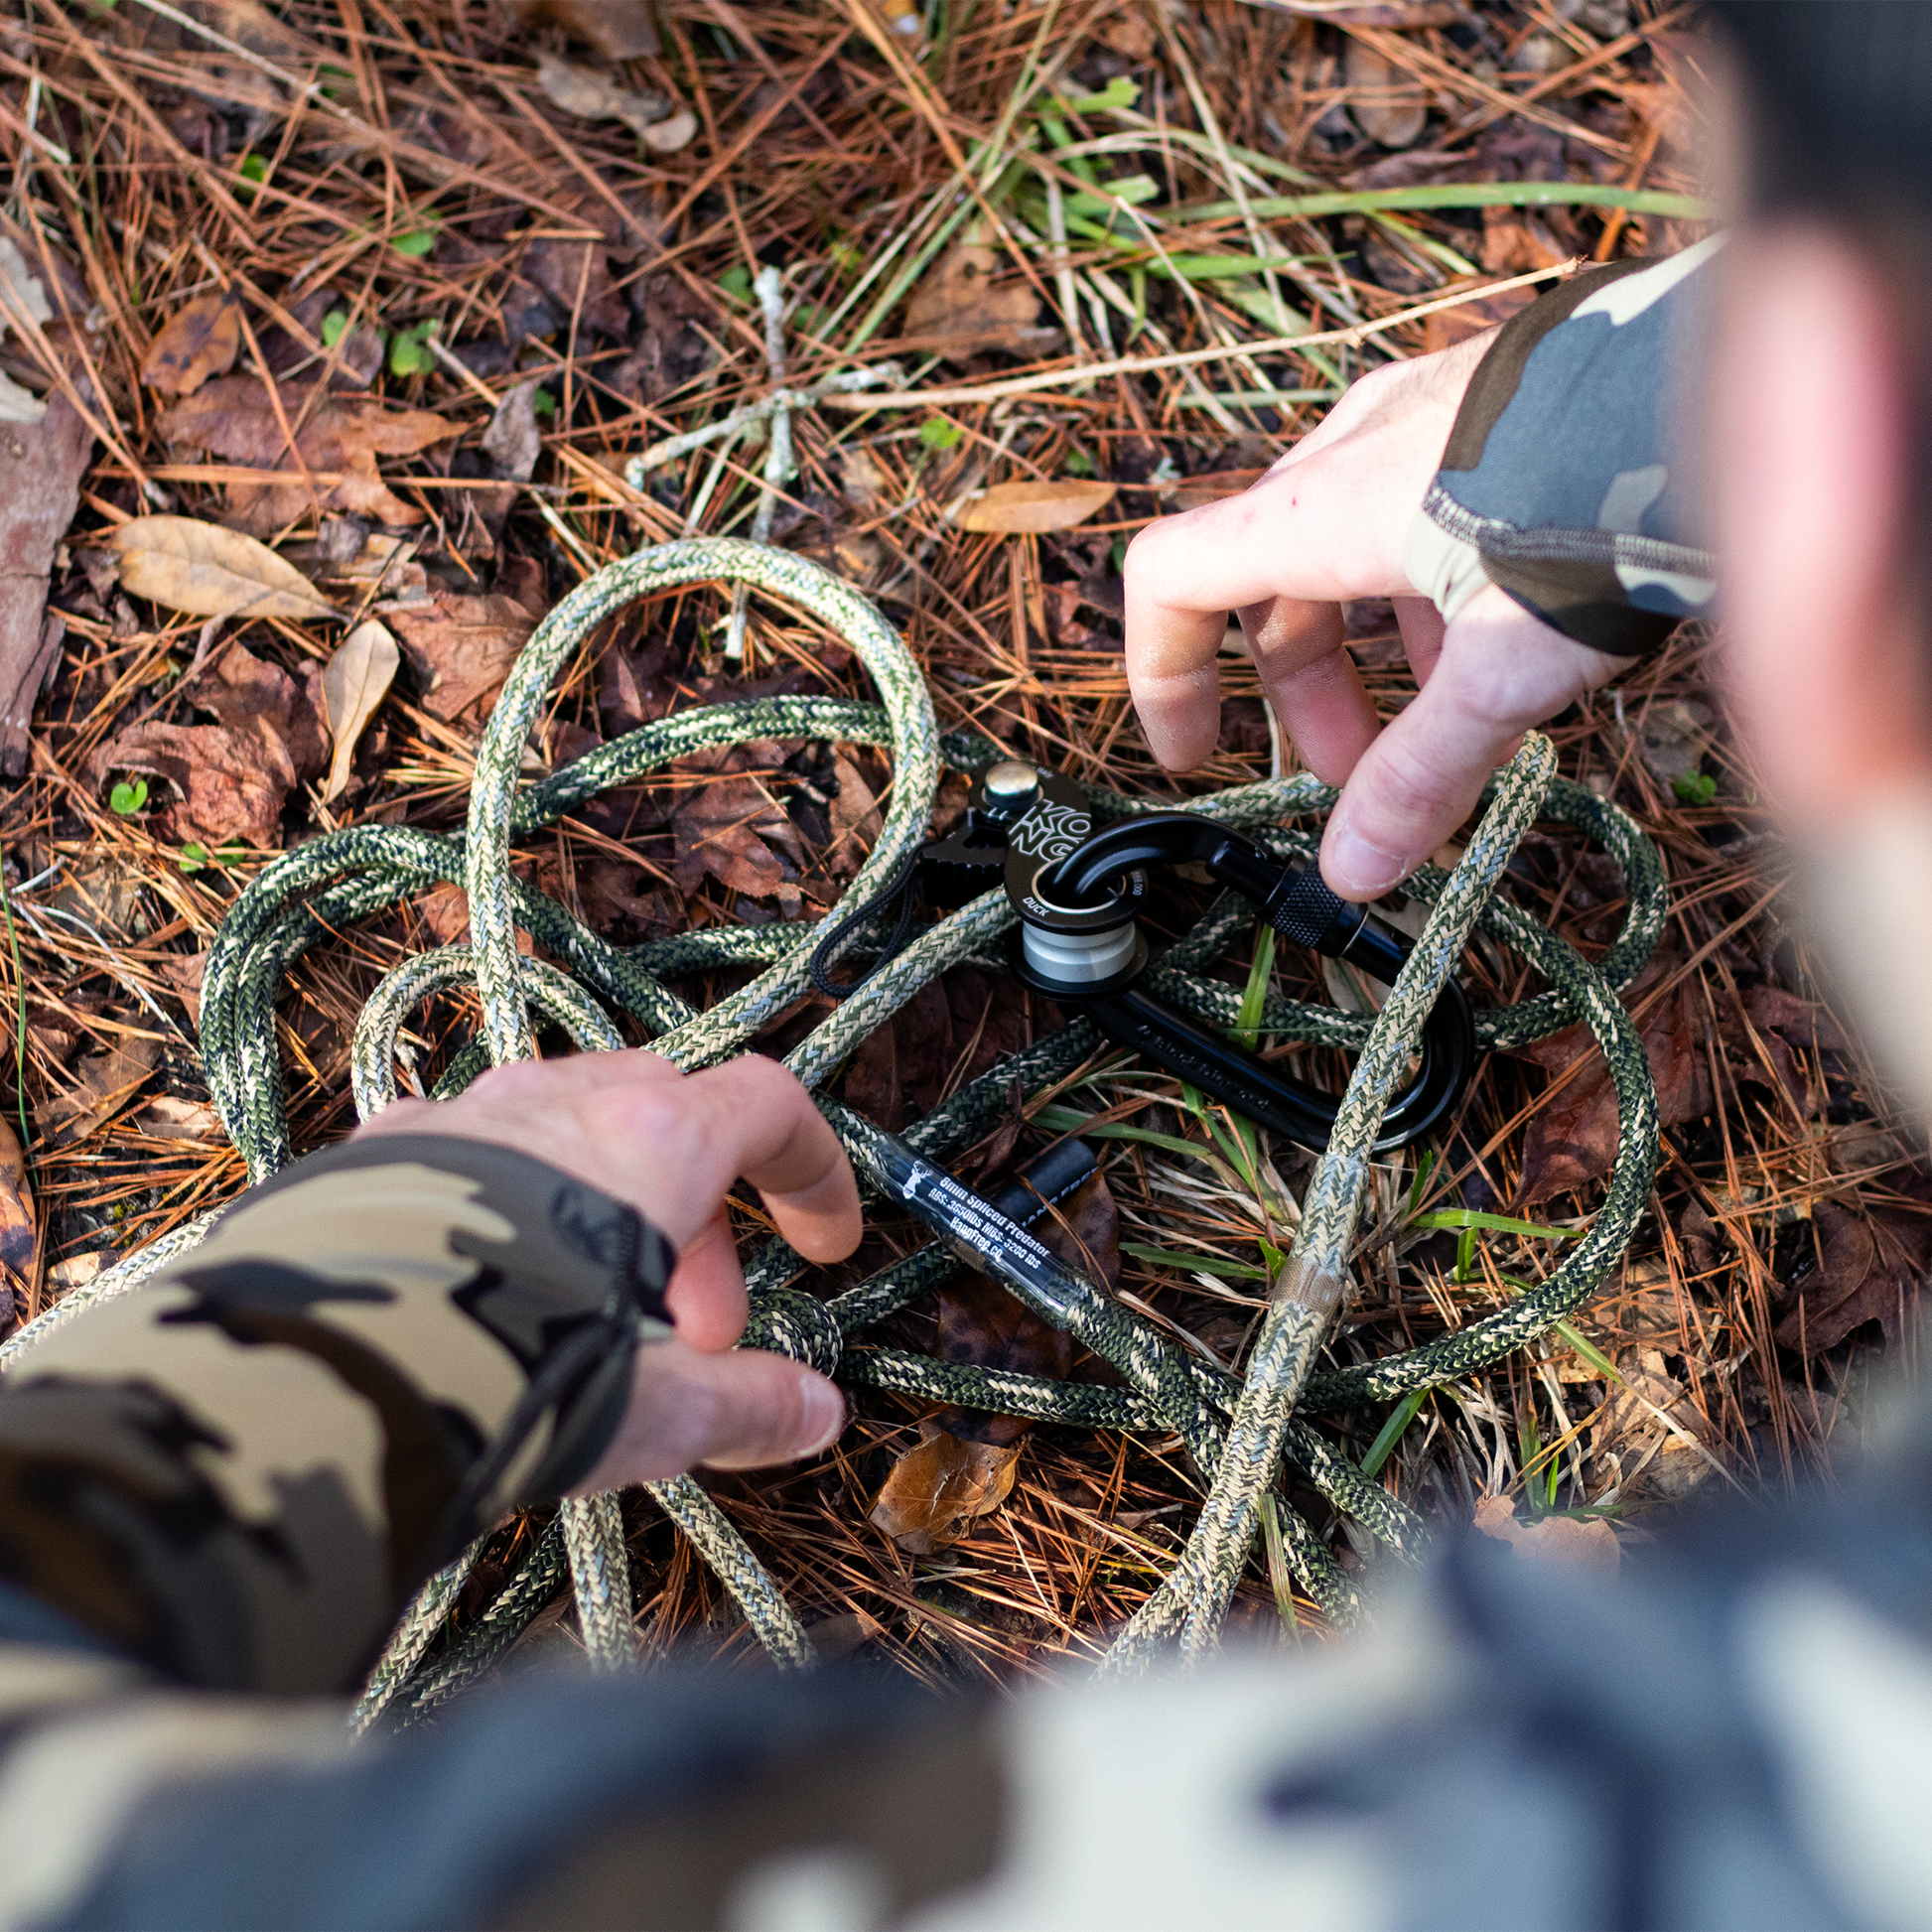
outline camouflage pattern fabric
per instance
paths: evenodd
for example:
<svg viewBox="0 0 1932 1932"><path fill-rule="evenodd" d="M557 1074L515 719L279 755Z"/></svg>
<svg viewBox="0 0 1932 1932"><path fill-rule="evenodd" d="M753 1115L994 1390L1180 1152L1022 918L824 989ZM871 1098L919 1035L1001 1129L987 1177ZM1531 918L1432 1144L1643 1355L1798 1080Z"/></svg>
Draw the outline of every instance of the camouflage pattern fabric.
<svg viewBox="0 0 1932 1932"><path fill-rule="evenodd" d="M196 1249L142 1287L46 1335L0 1387L0 1576L127 1656L188 1684L290 1695L345 1691L365 1672L411 1590L511 1506L555 1499L592 1469L623 1413L638 1341L669 1332L661 1296L674 1255L632 1209L532 1158L502 1147L444 1135L395 1135L347 1143L292 1166L236 1202Z"/></svg>
<svg viewBox="0 0 1932 1932"><path fill-rule="evenodd" d="M1709 366L1694 338L1704 325L1712 263L1722 236L1661 261L1619 263L1579 274L1504 324L1469 383L1438 472L1408 534L1404 558L1412 581L1449 619L1491 582L1532 614L1577 641L1614 656L1637 656L1655 648L1687 618L1711 615L1716 565L1702 529L1706 491L1672 430L1688 416L1668 371Z"/></svg>
<svg viewBox="0 0 1932 1932"><path fill-rule="evenodd" d="M1839 1932L1932 1922L1932 1867L1918 1819L1932 1774L1932 1406L1921 1397L1862 1469L1781 1505L1708 1504L1661 1532L1614 1583L1472 1535L1439 1552L1365 1638L1343 1645L1246 1649L1182 1680L1040 1686L999 1706L929 1697L867 1672L521 1681L403 1737L349 1745L337 1707L186 1693L112 1658L52 1644L0 1646L0 1923L55 1927L836 1926L978 1932L1040 1926L1316 1925L1325 1928L1651 1927Z"/></svg>

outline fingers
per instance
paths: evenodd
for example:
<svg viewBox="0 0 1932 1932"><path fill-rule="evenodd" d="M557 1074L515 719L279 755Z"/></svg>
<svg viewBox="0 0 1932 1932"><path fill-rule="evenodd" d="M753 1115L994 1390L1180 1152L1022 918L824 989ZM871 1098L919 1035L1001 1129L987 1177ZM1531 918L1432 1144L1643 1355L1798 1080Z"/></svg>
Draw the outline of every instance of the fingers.
<svg viewBox="0 0 1932 1932"><path fill-rule="evenodd" d="M715 1353L730 1347L743 1332L749 1313L749 1298L729 1221L721 1209L694 1237L683 1244L664 1297L680 1340L702 1353Z"/></svg>
<svg viewBox="0 0 1932 1932"><path fill-rule="evenodd" d="M1342 647L1343 626L1340 605L1279 598L1241 611L1241 622L1265 689L1283 725L1308 766L1326 782L1340 784L1376 736L1377 718L1353 661Z"/></svg>
<svg viewBox="0 0 1932 1932"><path fill-rule="evenodd" d="M1419 687L1429 681L1441 656L1446 634L1445 621L1431 598L1411 596L1393 599L1398 626L1411 667Z"/></svg>
<svg viewBox="0 0 1932 1932"><path fill-rule="evenodd" d="M1129 548L1124 572L1126 652L1131 694L1152 750L1168 768L1184 768L1207 758L1218 737L1218 684L1214 662L1229 611L1268 607L1254 650L1279 710L1309 763L1325 776L1344 774L1366 743L1369 718L1356 678L1339 653L1339 619L1327 613L1343 600L1410 592L1401 554L1407 528L1439 460L1473 360L1451 351L1377 372L1354 386L1322 425L1245 494L1149 525Z"/></svg>
<svg viewBox="0 0 1932 1932"><path fill-rule="evenodd" d="M1272 695L1339 646L1339 616L1323 593L1331 587L1318 545L1303 546L1296 537L1297 511L1306 499L1305 468L1275 472L1244 495L1148 526L1129 548L1124 571L1126 655L1130 692L1151 749L1167 769L1188 769L1212 755L1219 733L1217 655L1231 610L1244 613L1244 628ZM1329 760L1356 735L1353 703L1332 670L1302 693L1311 728Z"/></svg>
<svg viewBox="0 0 1932 1932"><path fill-rule="evenodd" d="M1440 659L1417 699L1382 732L1351 774L1322 841L1321 872L1332 889L1347 899L1366 900L1391 890L1455 829L1472 808L1489 773L1511 755L1522 733L1616 674L1628 662L1590 650L1538 621L1493 585L1473 599L1448 627Z"/></svg>
<svg viewBox="0 0 1932 1932"><path fill-rule="evenodd" d="M723 1468L756 1467L816 1454L837 1440L845 1425L845 1400L831 1381L778 1355L752 1350L706 1355L672 1339L643 1345L637 1352L630 1400L620 1429L597 1465L575 1493L587 1495L629 1483L662 1479L701 1463Z"/></svg>
<svg viewBox="0 0 1932 1932"><path fill-rule="evenodd" d="M680 1248L710 1222L733 1181L741 1176L759 1189L780 1233L808 1259L836 1260L857 1245L863 1229L857 1185L836 1137L798 1080L775 1061L756 1054L669 1081L652 1078L602 1087L577 1103L597 1155L607 1172L630 1170L617 1190L637 1201Z"/></svg>

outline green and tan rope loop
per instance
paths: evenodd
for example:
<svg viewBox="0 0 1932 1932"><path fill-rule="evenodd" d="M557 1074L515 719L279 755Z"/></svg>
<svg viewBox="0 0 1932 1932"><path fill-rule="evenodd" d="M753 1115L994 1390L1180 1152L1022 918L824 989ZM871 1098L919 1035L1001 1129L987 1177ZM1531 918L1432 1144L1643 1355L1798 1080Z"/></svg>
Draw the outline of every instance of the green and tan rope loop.
<svg viewBox="0 0 1932 1932"><path fill-rule="evenodd" d="M1271 996L1261 1022L1271 1035L1360 1053L1328 1148L1309 1184L1296 1246L1241 1378L1183 1351L1078 1271L1064 1270L1065 1325L1121 1372L1126 1388L1055 1383L861 1344L862 1331L948 1278L961 1264L933 1243L826 1301L799 1286L808 1264L773 1240L746 1263L753 1310L744 1344L777 1349L854 1384L1087 1428L1174 1432L1189 1447L1207 1493L1198 1524L1173 1573L1121 1634L1110 1665L1138 1669L1171 1639L1189 1657L1208 1649L1252 1547L1258 1505L1291 1460L1328 1502L1399 1552L1416 1552L1421 1520L1332 1447L1310 1420L1475 1373L1532 1340L1577 1308L1624 1250L1648 1196L1656 1153L1655 1100L1640 1043L1616 996L1650 956L1667 908L1661 861L1639 827L1609 800L1556 777L1549 743L1535 734L1486 794L1487 816L1453 873L1426 867L1405 889L1434 905L1426 928L1381 1012L1372 1019ZM274 1027L274 1005L291 966L318 940L446 881L469 893L471 939L403 962L371 995L356 1031L351 1064L357 1113L365 1119L394 1099L397 1031L438 990L475 983L484 1027L437 1085L446 1099L485 1067L533 1052L532 1008L564 1027L583 1051L621 1045L611 1011L629 1015L657 1050L688 1070L735 1054L805 992L819 922L710 928L623 950L512 875L510 848L591 797L698 752L758 739L823 739L889 750L895 781L880 837L827 922L868 901L925 836L941 767L977 771L1003 754L984 739L939 736L926 685L898 636L871 601L808 559L735 539L705 539L648 548L581 583L541 622L513 669L480 744L466 833L452 838L401 827L358 827L311 840L267 864L223 919L204 979L202 1045L210 1092L254 1181L291 1159ZM1588 1233L1536 1290L1438 1341L1352 1368L1319 1369L1320 1346L1343 1300L1370 1143L1434 999L1472 931L1512 948L1548 981L1548 992L1475 1018L1481 1044L1519 1046L1582 1019L1607 1057L1620 1112L1618 1159ZM521 753L550 686L597 624L638 599L702 580L746 584L796 607L858 651L882 703L789 697L715 705L647 725L527 785ZM589 1652L605 1668L629 1660L636 1640L621 1523L614 1498L566 1502L501 1594L455 1642L438 1646L471 1557L426 1584L366 1687L355 1722L420 1717L486 1671L568 1573ZM830 1014L788 1056L865 1172L875 1129L822 1093L859 1044L951 964L992 964L1013 914L1002 891L933 924ZM1594 965L1494 892L1518 841L1538 816L1567 821L1612 855L1627 883L1626 925ZM761 1564L697 1481L685 1476L649 1488L720 1577L776 1662L807 1667L810 1641ZM1027 1094L1066 1079L1104 1044L1079 1019L1004 1061L919 1121L902 1137L925 1159L941 1163ZM1227 894L1156 965L1149 988L1211 1026L1236 1024L1239 992L1204 973L1255 921L1252 905ZM1284 856L1311 860L1334 792L1305 773L1190 800L1190 808L1244 827ZM0 1370L83 1307L133 1287L207 1231L209 1214L108 1270L0 1347ZM1356 1593L1310 1523L1281 1503L1289 1559L1305 1588L1338 1620L1357 1613ZM664 982L749 968L750 981L699 1012ZM1086 787L1103 818L1170 806ZM518 954L519 927L549 958Z"/></svg>

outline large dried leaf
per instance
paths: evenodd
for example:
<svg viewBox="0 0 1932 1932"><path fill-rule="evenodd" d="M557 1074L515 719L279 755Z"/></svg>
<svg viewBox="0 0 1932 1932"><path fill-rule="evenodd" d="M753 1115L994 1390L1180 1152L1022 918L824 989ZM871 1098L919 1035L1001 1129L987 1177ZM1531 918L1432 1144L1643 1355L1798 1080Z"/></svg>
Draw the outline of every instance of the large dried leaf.
<svg viewBox="0 0 1932 1932"><path fill-rule="evenodd" d="M139 722L100 747L87 760L87 779L98 789L114 770L144 771L165 778L177 796L159 815L163 829L175 839L216 846L238 839L265 849L280 844L280 819L289 791L321 771L328 759L328 742L316 691L312 691L278 668L234 643L187 690L194 704L217 718L212 726Z"/></svg>
<svg viewBox="0 0 1932 1932"><path fill-rule="evenodd" d="M169 515L139 518L118 527L106 540L119 557L119 576L122 589L173 610L207 617L316 619L335 616L334 609L302 574L259 541L240 532L187 517Z"/></svg>
<svg viewBox="0 0 1932 1932"><path fill-rule="evenodd" d="M13 460L7 465L5 492L0 497L0 775L15 779L27 771L30 728L35 703L59 671L66 621L47 609L50 570L78 505L79 487L94 448L94 433L69 399L57 390L37 419L17 423L7 434ZM83 377L80 393L92 398Z"/></svg>
<svg viewBox="0 0 1932 1932"><path fill-rule="evenodd" d="M439 591L426 605L384 607L421 690L424 707L439 718L454 719L498 690L535 627L536 620L523 606L498 592L473 598Z"/></svg>
<svg viewBox="0 0 1932 1932"><path fill-rule="evenodd" d="M499 402L482 439L483 452L489 457L498 478L519 483L529 482L541 452L541 434L537 424L534 401L541 377L518 384Z"/></svg>
<svg viewBox="0 0 1932 1932"><path fill-rule="evenodd" d="M976 349L1000 349L1035 355L1057 339L1059 331L1035 326L1040 304L1030 284L1018 279L995 285L994 276L1012 263L980 239L977 225L927 272L905 307L903 330L906 337L937 338L954 353Z"/></svg>
<svg viewBox="0 0 1932 1932"><path fill-rule="evenodd" d="M1421 135L1427 123L1427 107L1422 101L1393 98L1398 93L1414 93L1416 81L1380 53L1352 37L1347 41L1344 59L1346 79L1351 92L1349 111L1367 138L1391 149L1407 148Z"/></svg>
<svg viewBox="0 0 1932 1932"><path fill-rule="evenodd" d="M156 336L140 367L141 381L166 395L181 396L193 393L211 377L226 373L233 363L241 342L240 306L233 294L216 292L195 299L178 311Z"/></svg>
<svg viewBox="0 0 1932 1932"><path fill-rule="evenodd" d="M550 22L579 37L609 59L657 58L661 46L648 0L515 0L516 11L526 26Z"/></svg>
<svg viewBox="0 0 1932 1932"><path fill-rule="evenodd" d="M1577 1025L1517 1053L1557 1073L1586 1057L1594 1058L1533 1116L1525 1141L1521 1183L1515 1199L1518 1206L1530 1206L1609 1173L1619 1140L1616 1099L1606 1066L1585 1029ZM1657 1092L1659 1124L1669 1126L1705 1116L1715 1104L1706 1041L1709 1029L1703 1000L1689 980L1667 996L1652 1003L1639 1031ZM1660 955L1621 996L1627 1009L1640 1009L1665 979L1679 971L1679 961Z"/></svg>
<svg viewBox="0 0 1932 1932"><path fill-rule="evenodd" d="M1876 1319L1889 1340L1913 1312L1932 1251L1932 1217L1904 1209L1879 1207L1863 1217L1828 1201L1815 1207L1813 1221L1819 1252L1818 1266L1799 1280L1791 1305L1775 1332L1779 1343L1809 1357L1825 1354L1863 1323Z"/></svg>
<svg viewBox="0 0 1932 1932"><path fill-rule="evenodd" d="M923 1442L903 1455L889 1474L870 1513L871 1521L910 1555L932 1555L954 1543L972 1519L998 1508L1012 1490L1021 1445L999 1446L961 1440L929 1423L922 1425Z"/></svg>
<svg viewBox="0 0 1932 1932"><path fill-rule="evenodd" d="M786 868L771 844L792 830L783 811L757 781L747 778L714 780L693 794L672 820L675 840L674 877L681 892L692 893L707 872L738 893L758 897L773 895L786 880Z"/></svg>
<svg viewBox="0 0 1932 1932"><path fill-rule="evenodd" d="M1483 1497L1475 1507L1474 1526L1483 1536L1506 1543L1538 1559L1553 1561L1607 1575L1615 1573L1620 1563L1620 1548L1610 1523L1601 1519L1587 1521L1552 1515L1531 1523L1517 1522L1510 1499L1499 1495Z"/></svg>
<svg viewBox="0 0 1932 1932"><path fill-rule="evenodd" d="M23 1282L33 1276L40 1236L33 1192L27 1176L21 1146L6 1118L0 1116L0 1266Z"/></svg>
<svg viewBox="0 0 1932 1932"><path fill-rule="evenodd" d="M676 152L691 141L697 129L696 115L660 95L621 88L602 71L547 56L538 66L538 82L543 92L559 109L585 119L617 119L631 127L649 149L659 153Z"/></svg>
<svg viewBox="0 0 1932 1932"><path fill-rule="evenodd" d="M304 515L315 503L325 510L346 510L388 525L412 525L423 520L424 512L394 495L380 478L376 457L413 455L459 432L462 426L429 411L390 408L375 397L331 394L317 403L308 384L284 383L278 388L283 410L296 431L296 449L311 478L337 477L336 483L314 482L314 495L302 481L265 385L252 375L215 378L166 412L157 423L161 435L172 444L212 452L248 468L291 472L290 483L227 484L230 511L239 527L255 535L269 535Z"/></svg>
<svg viewBox="0 0 1932 1932"><path fill-rule="evenodd" d="M1042 534L1071 528L1088 519L1112 499L1117 490L1114 483L1091 480L1065 479L1009 483L991 486L963 509L956 520L968 531L1013 534Z"/></svg>
<svg viewBox="0 0 1932 1932"><path fill-rule="evenodd" d="M0 311L0 339L4 339L9 319L23 313L39 324L52 320L53 312L39 277L31 272L24 257L11 238L0 238L0 284L4 284L6 299L4 311ZM39 424L49 405L9 377L0 372L0 423Z"/></svg>
<svg viewBox="0 0 1932 1932"><path fill-rule="evenodd" d="M401 659L394 637L380 621L372 619L353 627L323 671L322 688L326 716L333 743L332 763L321 794L325 802L338 796L347 785L356 742L390 687Z"/></svg>
<svg viewBox="0 0 1932 1932"><path fill-rule="evenodd" d="M70 1091L53 1096L38 1110L43 1135L51 1135L55 1147L69 1147L85 1139L128 1104L155 1069L161 1053L157 1041L132 1037L118 1040L107 1049L84 1056L74 1066L75 1085Z"/></svg>

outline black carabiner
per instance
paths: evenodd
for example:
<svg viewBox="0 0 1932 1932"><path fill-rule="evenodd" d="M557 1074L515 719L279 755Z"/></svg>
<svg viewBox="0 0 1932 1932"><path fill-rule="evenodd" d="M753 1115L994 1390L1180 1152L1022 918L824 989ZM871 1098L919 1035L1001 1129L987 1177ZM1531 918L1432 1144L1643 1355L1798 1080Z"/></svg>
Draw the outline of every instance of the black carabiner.
<svg viewBox="0 0 1932 1932"><path fill-rule="evenodd" d="M1168 811L1120 821L1097 833L1079 787L1054 773L1012 760L981 779L963 832L926 852L935 874L933 897L954 903L991 886L998 865L1022 924L1010 954L1019 977L1062 1007L1087 1015L1106 1035L1259 1123L1318 1151L1332 1132L1338 1099L1290 1076L1151 996L1137 985L1151 957L1135 918L1148 865L1203 864L1216 879L1254 900L1271 925L1290 942L1350 962L1381 981L1394 981L1410 949L1408 940L1328 890L1315 871L1290 867L1238 833L1197 814ZM1475 1039L1468 1000L1453 981L1447 983L1424 1029L1419 1073L1388 1107L1374 1150L1390 1152L1430 1134L1455 1107L1474 1069Z"/></svg>

